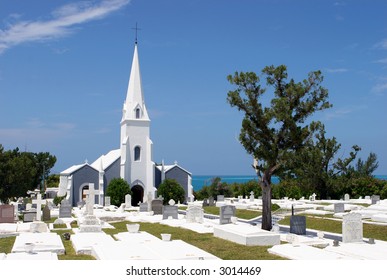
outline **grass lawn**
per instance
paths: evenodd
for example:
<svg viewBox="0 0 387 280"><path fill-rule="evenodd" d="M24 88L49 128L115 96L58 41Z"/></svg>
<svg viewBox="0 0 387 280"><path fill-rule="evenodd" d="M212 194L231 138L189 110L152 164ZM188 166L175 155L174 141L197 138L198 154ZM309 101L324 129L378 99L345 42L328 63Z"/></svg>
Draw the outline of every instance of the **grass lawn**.
<svg viewBox="0 0 387 280"><path fill-rule="evenodd" d="M337 221L326 219L307 216L306 222L307 224L307 228L312 229L342 234L342 221ZM385 241L387 241L387 226L369 224L363 223L363 236L366 238L373 238ZM279 224L288 225L290 224L290 217L286 217L286 218L280 221Z"/></svg>
<svg viewBox="0 0 387 280"><path fill-rule="evenodd" d="M213 234L199 234L190 230L174 227L170 227L166 225L147 223L140 223L140 231L145 231L159 238L161 233L168 233L172 234L172 239L179 239L184 241L210 253L222 259L229 260L255 260L259 259L276 260L283 260L283 258L270 254L266 250L270 247L262 246L247 246L241 245L228 241L219 238L213 237ZM127 231L126 226L127 222L111 223L116 229L103 229L108 234L115 234L120 232Z"/></svg>
<svg viewBox="0 0 387 280"><path fill-rule="evenodd" d="M261 215L262 213L261 211L257 211L241 209L236 209L236 217L243 219L249 220L257 217ZM218 215L220 214L220 208L215 206L207 206L203 207L205 213L209 214Z"/></svg>
<svg viewBox="0 0 387 280"><path fill-rule="evenodd" d="M12 237L8 237L0 238L0 253L7 253L5 254L11 253L12 248L16 238L16 236L10 236Z"/></svg>
<svg viewBox="0 0 387 280"><path fill-rule="evenodd" d="M65 250L65 254L63 255L58 255L58 259L61 260L95 260L95 258L89 255L77 255L72 245L70 240L65 240L63 236L63 233L68 232L71 234L72 232L69 230L65 231L61 231L59 234L62 240Z"/></svg>

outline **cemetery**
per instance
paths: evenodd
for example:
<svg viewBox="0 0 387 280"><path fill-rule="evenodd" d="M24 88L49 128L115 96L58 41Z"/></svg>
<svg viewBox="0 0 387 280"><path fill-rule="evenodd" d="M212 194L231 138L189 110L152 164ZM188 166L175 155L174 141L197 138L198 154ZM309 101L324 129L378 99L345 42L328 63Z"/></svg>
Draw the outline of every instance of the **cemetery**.
<svg viewBox="0 0 387 280"><path fill-rule="evenodd" d="M261 214L262 200L254 198L254 194L244 198L217 197L220 201L209 198L205 201L194 201L187 204L178 204L172 199L164 206L162 197L155 198L136 207L124 203L119 207L110 204L109 198L103 200L105 205L96 204L92 187L84 202L75 208L64 199L58 207L52 203L52 199L43 200L39 193L30 205L24 205L23 200L7 205L0 205L0 260L51 260L74 259L119 260L165 260L234 259L283 259L306 260L376 260L387 259L387 200L381 200L374 196L356 199L346 197L342 200L316 200L314 196L297 200L286 198L271 201L280 208L272 213L273 228L270 232L261 229ZM233 248L228 252L221 252L220 248L225 247ZM249 217L241 215L237 216L243 211L250 213ZM237 255L247 250L247 255Z"/></svg>

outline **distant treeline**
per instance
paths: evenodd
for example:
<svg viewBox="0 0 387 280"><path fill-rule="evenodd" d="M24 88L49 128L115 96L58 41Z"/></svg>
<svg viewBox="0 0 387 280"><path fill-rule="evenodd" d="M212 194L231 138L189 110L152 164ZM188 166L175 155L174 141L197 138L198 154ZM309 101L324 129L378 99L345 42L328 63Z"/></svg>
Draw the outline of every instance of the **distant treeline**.
<svg viewBox="0 0 387 280"><path fill-rule="evenodd" d="M387 199L387 181L375 178L372 176L362 176L351 174L354 176L340 176L336 178L331 178L329 183L330 187L328 198L335 199L340 199L344 197L344 194L349 194L351 198L356 198L375 195L380 195L381 199ZM249 197L251 192L253 190L255 198L262 195L262 191L258 181L254 180L243 183L230 183L222 182L220 177L216 177L211 180L210 184L205 186L194 194L197 200L202 200L206 198L213 197L216 199L217 195L224 195L227 197L239 197L237 196ZM320 196L317 188L312 185L306 185L305 180L299 179L282 179L279 183L273 184L272 191L272 197L275 199L279 199L285 197L299 199L302 197L308 198L315 192L319 200Z"/></svg>

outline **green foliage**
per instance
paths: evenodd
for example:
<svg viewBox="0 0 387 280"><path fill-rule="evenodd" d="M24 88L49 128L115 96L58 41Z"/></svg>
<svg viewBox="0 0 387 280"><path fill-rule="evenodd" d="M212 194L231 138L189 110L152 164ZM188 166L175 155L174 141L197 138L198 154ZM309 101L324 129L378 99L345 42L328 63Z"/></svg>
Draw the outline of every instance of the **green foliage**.
<svg viewBox="0 0 387 280"><path fill-rule="evenodd" d="M115 178L110 181L110 182L107 187L106 192L106 196L110 196L111 204L119 207L121 204L125 202L125 196L126 194L130 194L132 193L129 185L124 179L120 178Z"/></svg>
<svg viewBox="0 0 387 280"><path fill-rule="evenodd" d="M26 196L27 190L33 190L41 185L43 178L46 179L51 169L54 165L56 161L56 157L47 153L39 152L41 153L20 152L18 148L13 150L5 151L2 145L0 143L0 201L7 202L11 199Z"/></svg>
<svg viewBox="0 0 387 280"><path fill-rule="evenodd" d="M262 195L262 190L257 180L252 180L245 183L234 183L230 186L232 193L234 197L243 196L243 197L250 196L251 191L255 192L254 193L254 196L257 197Z"/></svg>
<svg viewBox="0 0 387 280"><path fill-rule="evenodd" d="M56 206L60 204L63 199L65 199L66 195L62 196L55 196L55 199L54 197L53 202Z"/></svg>
<svg viewBox="0 0 387 280"><path fill-rule="evenodd" d="M60 176L59 174L51 174L53 175L49 175L46 181L46 187L49 188L55 188L59 186Z"/></svg>
<svg viewBox="0 0 387 280"><path fill-rule="evenodd" d="M237 72L233 75L228 75L227 80L237 88L228 92L227 100L229 104L245 114L242 123L239 139L246 151L256 159L254 166L261 183L263 202L263 211L262 228L268 230L272 228L271 217L271 177L285 171L297 152L304 147L315 131L317 126L315 122L308 123L308 118L318 111L331 107L328 101L328 91L320 85L323 79L320 71L311 72L306 79L301 82L296 82L292 79L288 80L287 68L283 64L277 67L271 66L265 67L262 72L268 86L273 89L273 97L270 102L270 106L265 106L262 99L267 90L260 85L260 78L254 72Z"/></svg>
<svg viewBox="0 0 387 280"><path fill-rule="evenodd" d="M176 180L172 179L165 179L159 186L157 190L157 194L162 196L164 200L163 201L164 204L168 204L169 200L173 199L177 204L178 201L183 202L185 201L185 193L184 189Z"/></svg>

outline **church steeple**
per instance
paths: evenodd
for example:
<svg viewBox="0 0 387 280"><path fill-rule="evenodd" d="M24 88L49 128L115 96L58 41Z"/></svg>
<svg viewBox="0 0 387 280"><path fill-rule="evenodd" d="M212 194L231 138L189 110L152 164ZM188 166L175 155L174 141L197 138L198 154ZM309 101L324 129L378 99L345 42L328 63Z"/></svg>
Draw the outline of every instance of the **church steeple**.
<svg viewBox="0 0 387 280"><path fill-rule="evenodd" d="M138 56L137 43L135 45L133 58L131 70L127 92L125 104L124 105L123 120L134 119L145 120L149 120L149 118L145 104L144 97L142 89L142 84L140 70L139 61Z"/></svg>

